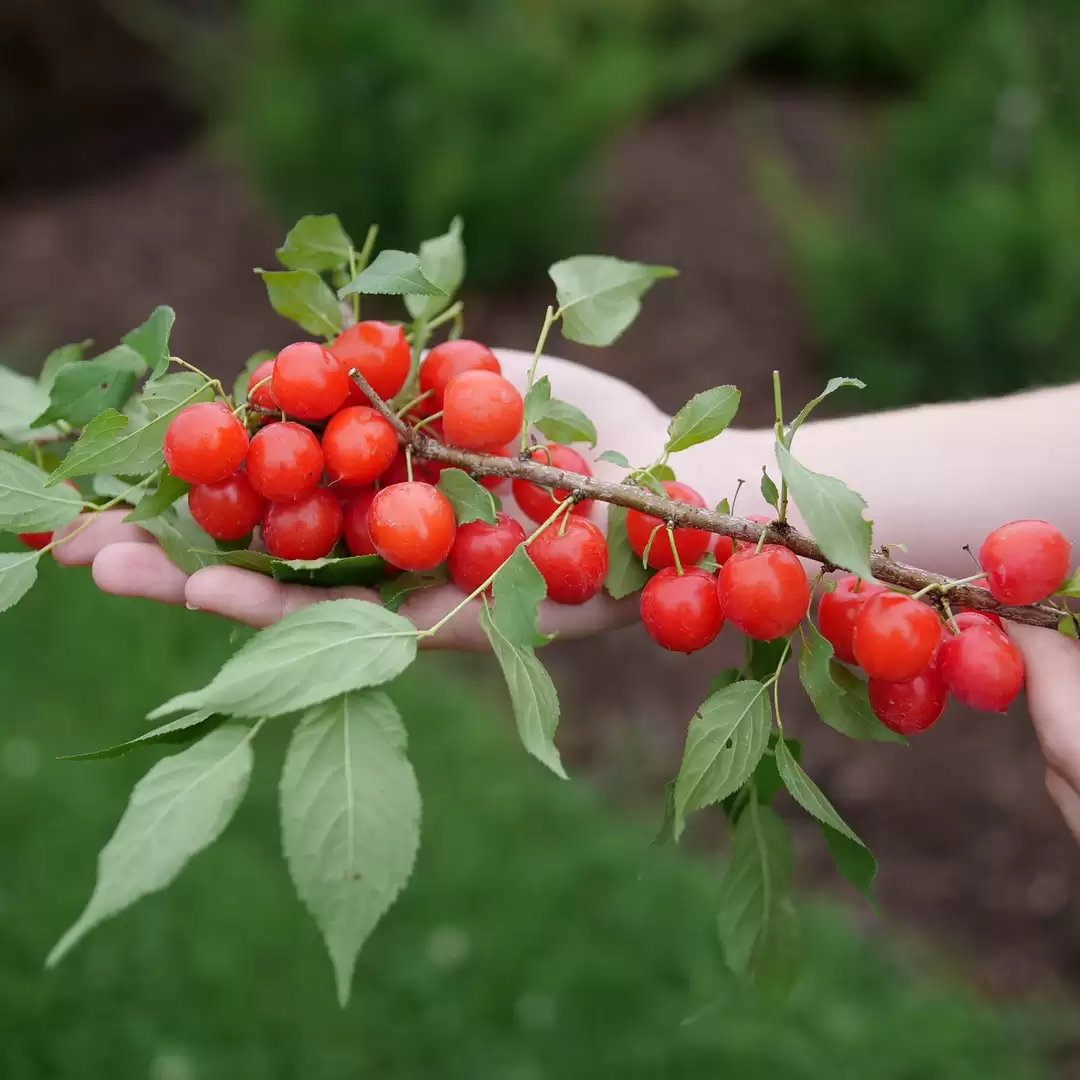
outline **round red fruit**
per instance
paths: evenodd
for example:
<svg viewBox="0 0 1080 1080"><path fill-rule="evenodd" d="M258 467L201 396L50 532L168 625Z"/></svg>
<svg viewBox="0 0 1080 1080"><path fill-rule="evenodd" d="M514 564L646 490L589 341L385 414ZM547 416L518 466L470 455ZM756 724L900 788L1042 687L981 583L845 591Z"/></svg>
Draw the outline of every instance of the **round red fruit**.
<svg viewBox="0 0 1080 1080"><path fill-rule="evenodd" d="M724 565L731 557L737 548L737 544L732 538L727 536L717 535L713 544L712 551L717 564L720 566Z"/></svg>
<svg viewBox="0 0 1080 1080"><path fill-rule="evenodd" d="M523 418L523 400L513 385L500 375L486 370L470 370L453 377L446 386L443 402L444 413L442 424L447 441L454 445L476 450L505 445L519 433Z"/></svg>
<svg viewBox="0 0 1080 1080"><path fill-rule="evenodd" d="M302 497L315 489L322 473L324 462L322 450L316 436L306 428L293 422L278 422L261 429L253 438L247 456L248 477L254 489L265 498L277 502L285 502Z"/></svg>
<svg viewBox="0 0 1080 1080"><path fill-rule="evenodd" d="M340 361L346 374L355 369L361 373L378 396L386 401L398 394L407 380L411 362L410 349L402 326L374 320L358 323L344 331L329 347L329 351ZM366 397L350 377L349 382L349 395L352 402L363 405L369 404Z"/></svg>
<svg viewBox="0 0 1080 1080"><path fill-rule="evenodd" d="M388 563L403 570L420 571L432 569L446 558L452 546L456 530L453 510L448 500L434 486L420 482L405 482L384 487L374 496L368 515L368 524L371 541L379 555Z"/></svg>
<svg viewBox="0 0 1080 1080"><path fill-rule="evenodd" d="M367 485L383 475L394 461L398 450L398 440L393 427L375 410L367 406L350 406L336 413L329 421L323 434L322 447L326 470L333 481L356 485Z"/></svg>
<svg viewBox="0 0 1080 1080"><path fill-rule="evenodd" d="M501 375L501 366L495 355L487 346L472 340L461 339L442 343L429 351L419 367L419 386L421 393L432 393L419 407L426 413L435 412L442 408L445 390L450 379L465 372L481 370Z"/></svg>
<svg viewBox="0 0 1080 1080"><path fill-rule="evenodd" d="M51 543L54 534L51 530L47 532L31 533L21 533L17 534L17 539L26 546L36 550L41 550ZM65 486L78 493L78 489L76 485L69 480L64 481Z"/></svg>
<svg viewBox="0 0 1080 1080"><path fill-rule="evenodd" d="M569 605L583 604L597 594L603 585L608 569L608 555L605 537L601 530L587 518L570 516L563 521L548 527L529 545L530 558L545 580L548 598L557 603Z"/></svg>
<svg viewBox="0 0 1080 1080"><path fill-rule="evenodd" d="M953 622L955 622L957 633L976 625L990 626L1000 630L1004 630L1000 618L994 614L972 611L960 611L953 616Z"/></svg>
<svg viewBox="0 0 1080 1080"><path fill-rule="evenodd" d="M188 495L188 504L192 516L200 527L215 540L228 541L237 541L249 536L262 518L265 506L264 498L255 491L245 473L240 470L224 480L211 484L194 485Z"/></svg>
<svg viewBox="0 0 1080 1080"><path fill-rule="evenodd" d="M278 407L291 417L308 422L328 417L343 405L349 396L349 380L346 369L336 357L320 344L306 341L289 345L276 355L271 388L272 396Z"/></svg>
<svg viewBox="0 0 1080 1080"><path fill-rule="evenodd" d="M715 639L725 621L714 576L701 568L689 567L681 576L673 566L661 570L647 582L641 595L640 612L645 629L653 640L666 649L688 654L705 647Z"/></svg>
<svg viewBox="0 0 1080 1080"><path fill-rule="evenodd" d="M277 409L272 393L272 380L274 368L274 360L267 360L258 365L251 373L248 384L248 399L255 407L268 411L273 411Z"/></svg>
<svg viewBox="0 0 1080 1080"><path fill-rule="evenodd" d="M328 556L341 536L343 524L343 513L338 499L325 489L317 489L303 497L288 503L272 503L267 507L262 526L263 539L268 553L278 558L290 560L314 560Z"/></svg>
<svg viewBox="0 0 1080 1080"><path fill-rule="evenodd" d="M864 582L855 575L847 575L837 580L835 590L823 594L818 609L818 630L831 644L837 658L849 664L856 663L853 646L855 620L868 598L883 591L883 587L875 583Z"/></svg>
<svg viewBox="0 0 1080 1080"><path fill-rule="evenodd" d="M344 520L343 529L345 541L352 556L365 556L378 554L371 540L368 524L369 510L377 489L370 487L341 498Z"/></svg>
<svg viewBox="0 0 1080 1080"><path fill-rule="evenodd" d="M549 489L528 481L515 479L512 484L512 491L515 502L524 514L537 523L541 523L551 516L557 505L568 497L569 491L562 489ZM586 461L578 452L567 446L555 444L536 447L530 453L531 458L541 464L586 476L592 476L591 471ZM587 516L590 510L587 500L575 505L570 512L582 516Z"/></svg>
<svg viewBox="0 0 1080 1080"><path fill-rule="evenodd" d="M982 711L1005 712L1022 688L1024 680L1024 664L1020 652L1003 632L992 626L974 625L951 637L943 643L938 655L937 666L948 689L961 703Z"/></svg>
<svg viewBox="0 0 1080 1080"><path fill-rule="evenodd" d="M856 661L870 677L888 681L904 681L921 673L928 667L941 642L942 630L940 619L929 606L907 596L888 591L881 591L865 601L855 619L853 650Z"/></svg>
<svg viewBox="0 0 1080 1080"><path fill-rule="evenodd" d="M786 548L765 544L759 552L750 547L738 551L726 561L721 570L718 583L718 593L725 618L749 637L758 640L772 640L786 635L796 628L809 608L810 590L804 569L796 556Z"/></svg>
<svg viewBox="0 0 1080 1080"><path fill-rule="evenodd" d="M244 427L225 405L215 402L194 404L180 411L170 423L164 438L163 450L170 472L179 479L192 484L217 482L231 475L243 462L248 449L248 436Z"/></svg>
<svg viewBox="0 0 1080 1080"><path fill-rule="evenodd" d="M931 666L925 672L903 681L887 681L871 678L868 683L869 702L873 712L888 729L903 735L913 735L926 730L936 722L943 713L947 699L947 689L936 666Z"/></svg>
<svg viewBox="0 0 1080 1080"><path fill-rule="evenodd" d="M1070 543L1057 528L1042 520L1021 520L1001 526L987 537L979 551L979 562L986 573L989 590L996 600L1009 605L1027 605L1046 599L1058 589L1068 574L1071 549Z"/></svg>
<svg viewBox="0 0 1080 1080"><path fill-rule="evenodd" d="M471 593L490 577L513 553L526 537L525 531L517 521L503 513L497 513L497 524L492 525L479 521L469 522L459 527L448 557L448 566L451 579L456 586L466 593Z"/></svg>
<svg viewBox="0 0 1080 1080"><path fill-rule="evenodd" d="M648 566L658 569L674 566L675 562L670 540L661 519L635 510L628 510L625 521L628 539L633 552L642 557L656 526L661 526L654 537L649 551ZM675 528L674 532L675 544L681 563L685 566L690 566L702 558L709 546L711 535L707 532L692 528ZM706 505L699 493L689 486L676 481L664 481L661 486L669 499L702 508Z"/></svg>

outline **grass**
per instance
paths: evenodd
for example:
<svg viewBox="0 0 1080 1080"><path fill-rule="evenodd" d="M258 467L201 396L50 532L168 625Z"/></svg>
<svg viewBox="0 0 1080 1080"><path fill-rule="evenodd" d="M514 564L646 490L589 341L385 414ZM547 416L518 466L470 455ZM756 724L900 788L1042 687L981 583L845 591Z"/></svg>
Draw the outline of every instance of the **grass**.
<svg viewBox="0 0 1080 1080"><path fill-rule="evenodd" d="M104 764L57 762L54 755L102 746L140 730L147 709L211 674L230 648L228 626L204 617L96 595L85 575L45 566L37 589L0 623L0 828L4 856L0 892L0 1073L4 1080L323 1080L342 1078L471 1080L764 1078L852 1080L1034 1080L1051 1076L1046 1034L1020 1013L983 1003L969 991L857 935L836 909L809 912L806 974L790 1002L780 1008L731 983L721 970L711 916L718 867L667 850L645 857L649 833L604 811L585 783L559 783L517 748L499 707L436 661L395 688L408 725L425 804L424 839L414 879L360 958L353 1001L345 1013L335 1006L330 968L312 923L295 899L277 848L275 786L287 724L271 724L259 738L255 782L239 815L218 845L193 862L173 887L98 930L55 973L42 972L41 958L84 903L92 883L95 854L117 821L132 783L158 755L152 749Z"/></svg>

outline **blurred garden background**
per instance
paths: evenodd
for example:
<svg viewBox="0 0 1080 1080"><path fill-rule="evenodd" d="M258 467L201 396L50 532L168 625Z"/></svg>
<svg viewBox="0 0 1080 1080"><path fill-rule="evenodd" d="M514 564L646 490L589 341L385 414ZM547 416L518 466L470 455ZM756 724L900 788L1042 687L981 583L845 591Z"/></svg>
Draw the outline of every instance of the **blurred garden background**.
<svg viewBox="0 0 1080 1080"><path fill-rule="evenodd" d="M770 420L769 371L780 368L793 400L810 396L830 374L863 376L865 408L997 393L1080 375L1080 6L1058 0L324 0L6 0L0 9L0 361L32 370L53 346L90 337L107 346L163 302L177 308L173 350L225 378L255 351L292 341L296 330L272 313L252 267L269 264L286 228L303 212L339 212L354 237L378 220L386 243L411 249L463 213L469 258L466 329L491 344L531 348L548 298L547 263L589 249L679 267L680 280L650 297L635 328L611 350L565 349L569 356L628 378L669 409L713 382L744 387L743 425ZM95 765L54 760L135 734L148 708L213 671L230 648L230 627L193 614L97 595L86 574L48 569L39 588L0 623L0 1076L5 1080L189 1080L368 1077L390 1080L757 1077L982 1080L1080 1076L1074 999L1080 987L1080 856L1043 792L1041 759L1021 708L1003 719L958 715L907 749L852 745L803 714L791 716L813 774L881 860L880 917L838 885L815 828L795 817L808 922L806 976L783 1007L733 985L723 973L710 908L723 852L719 827L703 824L680 851L649 852L690 714L722 658L661 656L637 630L547 650L564 703L560 741L576 782L560 785L516 747L503 694L483 659L424 661L454 692L416 674L397 687L426 801L422 852L412 884L361 956L353 1004L340 1014L316 930L293 896L277 847L273 771L285 734L269 726L252 794L223 840L186 871L175 888L100 931L53 974L40 961L89 891L95 856L154 751Z"/></svg>

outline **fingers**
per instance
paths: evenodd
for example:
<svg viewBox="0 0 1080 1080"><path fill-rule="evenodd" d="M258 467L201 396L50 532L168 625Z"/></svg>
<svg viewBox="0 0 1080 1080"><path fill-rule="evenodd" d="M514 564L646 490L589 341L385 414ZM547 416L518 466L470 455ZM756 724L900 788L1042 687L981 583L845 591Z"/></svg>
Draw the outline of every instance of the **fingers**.
<svg viewBox="0 0 1080 1080"><path fill-rule="evenodd" d="M120 596L139 597L176 605L184 603L187 575L172 563L162 549L152 542L126 541L111 542L97 553L92 562L92 573L96 585L105 592Z"/></svg>
<svg viewBox="0 0 1080 1080"><path fill-rule="evenodd" d="M52 550L56 561L64 566L79 566L92 564L99 553L109 545L133 543L151 545L155 543L152 537L137 525L123 522L130 509L116 509L95 514L91 523L83 529L87 516L82 516L56 532L56 538L61 539L81 528L69 541L61 542Z"/></svg>

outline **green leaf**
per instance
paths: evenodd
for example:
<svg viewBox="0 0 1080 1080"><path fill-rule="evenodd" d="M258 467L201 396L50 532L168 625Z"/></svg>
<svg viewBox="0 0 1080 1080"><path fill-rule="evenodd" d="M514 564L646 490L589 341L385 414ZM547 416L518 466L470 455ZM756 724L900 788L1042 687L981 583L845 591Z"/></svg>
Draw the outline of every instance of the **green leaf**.
<svg viewBox="0 0 1080 1080"><path fill-rule="evenodd" d="M665 543L670 546L673 542L669 537L663 523L660 523L653 527L642 553L641 560L642 567L647 570L652 546L659 540L660 543Z"/></svg>
<svg viewBox="0 0 1080 1080"><path fill-rule="evenodd" d="M551 399L547 404L544 414L541 418L534 421L533 425L547 438L556 443L569 444L577 442L585 442L594 448L597 441L597 434L595 426L581 410L574 406L558 399Z"/></svg>
<svg viewBox="0 0 1080 1080"><path fill-rule="evenodd" d="M379 591L382 605L390 611L397 612L405 598L409 593L448 584L450 578L445 563L431 570L401 573L381 583Z"/></svg>
<svg viewBox="0 0 1080 1080"><path fill-rule="evenodd" d="M252 732L244 726L221 726L184 751L157 762L135 786L128 805L114 833L99 855L97 882L86 908L49 953L45 966L54 967L87 932L148 894L167 888L191 858L211 844L224 831L247 787L253 762L250 740Z"/></svg>
<svg viewBox="0 0 1080 1080"><path fill-rule="evenodd" d="M132 394L139 376L146 370L145 362L136 351L125 345L119 345L93 360L71 363L58 370L53 381L48 408L33 422L35 428L49 425L60 419L77 426L87 424L104 409L120 409Z"/></svg>
<svg viewBox="0 0 1080 1080"><path fill-rule="evenodd" d="M1064 635L1073 638L1080 639L1080 629L1078 631L1077 618L1070 614L1062 618L1057 625L1057 630Z"/></svg>
<svg viewBox="0 0 1080 1080"><path fill-rule="evenodd" d="M499 633L514 645L530 649L549 643L550 637L539 632L537 626L537 607L546 597L546 585L542 576L529 557L525 546L519 545L496 573L493 584L494 605L492 620Z"/></svg>
<svg viewBox="0 0 1080 1080"><path fill-rule="evenodd" d="M809 813L819 821L856 843L863 843L843 820L832 805L790 752L782 738L778 738L775 749L777 767L787 789L794 799Z"/></svg>
<svg viewBox="0 0 1080 1080"><path fill-rule="evenodd" d="M773 480L769 477L766 467L762 466L761 493L767 504L779 511L779 492Z"/></svg>
<svg viewBox="0 0 1080 1080"><path fill-rule="evenodd" d="M298 724L289 745L281 778L280 797L283 849L293 883L322 933L334 968L339 1003L343 1008L349 999L356 955L378 922L397 897L410 876L419 845L421 802L415 774L406 756L406 732L396 708L384 693L360 692L341 696L309 710Z"/></svg>
<svg viewBox="0 0 1080 1080"><path fill-rule="evenodd" d="M251 355L245 363L243 368L237 377L232 387L231 400L235 407L247 400L251 376L257 367L265 362L274 360L276 354L268 350L260 350Z"/></svg>
<svg viewBox="0 0 1080 1080"><path fill-rule="evenodd" d="M708 441L720 435L729 425L736 414L741 400L741 392L734 386L726 385L713 388L696 395L675 414L668 426L668 438L665 448L666 453L674 453Z"/></svg>
<svg viewBox="0 0 1080 1080"><path fill-rule="evenodd" d="M673 468L666 464L657 463L649 467L646 471L649 476L653 479L660 482L671 482L676 480L676 474ZM660 493L664 495L662 488Z"/></svg>
<svg viewBox="0 0 1080 1080"><path fill-rule="evenodd" d="M533 384L526 394L524 401L524 418L527 426L532 426L545 415L551 399L551 389L549 380L547 376L543 376Z"/></svg>
<svg viewBox="0 0 1080 1080"><path fill-rule="evenodd" d="M305 708L345 693L386 683L406 668L416 658L417 632L407 620L372 603L349 599L322 602L294 612L251 638L223 667L207 687L180 695L154 710L149 717L154 720L177 711L206 708L240 717L275 716Z"/></svg>
<svg viewBox="0 0 1080 1080"><path fill-rule="evenodd" d="M786 432L784 441L787 447L791 447L794 435L814 409L827 397L841 388L848 387L859 389L865 389L866 384L857 378L836 377L829 380L823 392L808 403L795 419Z"/></svg>
<svg viewBox="0 0 1080 1080"><path fill-rule="evenodd" d="M1080 597L1080 567L1078 567L1071 577L1064 582L1060 588L1056 591L1055 595L1075 598Z"/></svg>
<svg viewBox="0 0 1080 1080"><path fill-rule="evenodd" d="M32 430L32 423L49 407L49 395L35 380L0 366L0 435L15 442L23 442L33 438L42 438L46 433L40 430Z"/></svg>
<svg viewBox="0 0 1080 1080"><path fill-rule="evenodd" d="M310 560L280 560L262 552L241 549L232 551L218 551L219 562L266 575L286 584L306 584L326 587L350 585L372 585L383 578L387 570L386 564L377 556L356 556Z"/></svg>
<svg viewBox="0 0 1080 1080"><path fill-rule="evenodd" d="M267 288L270 304L277 313L296 323L307 332L328 338L340 333L342 326L341 310L333 292L317 273L310 270L268 271L257 269Z"/></svg>
<svg viewBox="0 0 1080 1080"><path fill-rule="evenodd" d="M38 378L38 384L41 390L47 395L51 392L56 376L60 369L69 364L77 363L82 361L86 350L92 343L91 339L86 339L81 342L68 344L58 348L49 353L44 362ZM42 409L48 406L46 402Z"/></svg>
<svg viewBox="0 0 1080 1080"><path fill-rule="evenodd" d="M631 324L640 310L640 298L658 280L675 276L677 272L673 268L628 262L613 257L582 255L558 262L550 267L549 274L555 285L562 323L562 333L567 339L587 345L604 346L612 344Z"/></svg>
<svg viewBox="0 0 1080 1080"><path fill-rule="evenodd" d="M40 556L38 550L25 553L0 553L0 613L12 607L26 594L36 581L37 575L37 562Z"/></svg>
<svg viewBox="0 0 1080 1080"><path fill-rule="evenodd" d="M414 319L423 318L428 321L441 312L450 302L463 281L465 270L465 250L462 238L462 218L454 217L446 233L422 242L419 251L420 268L424 277L441 291L443 295L424 298L416 294L406 294L404 301L407 309Z"/></svg>
<svg viewBox="0 0 1080 1080"><path fill-rule="evenodd" d="M387 249L380 252L372 262L337 293L340 299L356 293L371 295L419 295L446 299L446 293L427 278L422 271L420 259L416 254L391 249Z"/></svg>
<svg viewBox="0 0 1080 1080"><path fill-rule="evenodd" d="M704 702L690 723L681 767L676 782L676 837L681 834L688 814L723 799L742 785L755 769L767 745L771 726L767 686L757 681L744 679L714 693Z"/></svg>
<svg viewBox="0 0 1080 1080"><path fill-rule="evenodd" d="M625 524L627 510L612 504L608 509L607 530L607 541L609 565L605 586L612 598L620 599L641 590L648 581L648 573L630 546Z"/></svg>
<svg viewBox="0 0 1080 1080"><path fill-rule="evenodd" d="M820 821L820 827L838 872L872 903L874 902L872 888L877 872L877 862L872 853L860 841L855 840Z"/></svg>
<svg viewBox="0 0 1080 1080"><path fill-rule="evenodd" d="M321 273L337 269L348 264L352 243L336 214L322 215L309 215L302 217L288 233L283 246L276 251L279 262L289 270L306 270Z"/></svg>
<svg viewBox="0 0 1080 1080"><path fill-rule="evenodd" d="M190 490L190 484L180 480L167 471L163 471L156 489L140 498L136 506L126 517L124 521L136 523L159 516Z"/></svg>
<svg viewBox="0 0 1080 1080"><path fill-rule="evenodd" d="M763 681L773 675L782 661L786 664L791 655L791 650L787 648L788 638L779 638L768 641L750 640L750 653L749 674L752 679Z"/></svg>
<svg viewBox="0 0 1080 1080"><path fill-rule="evenodd" d="M673 829L675 817L675 809L674 794L675 786L674 781L669 781L664 788L664 805L663 816L660 828L650 844L650 849L655 849L665 846L673 837Z"/></svg>
<svg viewBox="0 0 1080 1080"><path fill-rule="evenodd" d="M716 513L727 516L731 514L731 506L728 499L724 497L717 505L715 509Z"/></svg>
<svg viewBox="0 0 1080 1080"><path fill-rule="evenodd" d="M475 521L481 521L492 526L497 523L495 503L491 493L464 471L456 468L448 468L441 471L437 487L451 504L458 525L462 525Z"/></svg>
<svg viewBox="0 0 1080 1080"><path fill-rule="evenodd" d="M186 503L167 507L157 515L140 519L138 525L154 537L171 561L186 574L193 574L206 567L219 564L222 560L211 539L192 518ZM142 511L144 500L140 500L137 510Z"/></svg>
<svg viewBox="0 0 1080 1080"><path fill-rule="evenodd" d="M720 565L717 561L714 554L711 550L707 550L695 565L700 568L704 569L709 573L714 573L718 570Z"/></svg>
<svg viewBox="0 0 1080 1080"><path fill-rule="evenodd" d="M485 604L480 613L479 620L502 670L509 692L519 735L525 749L558 776L565 779L566 775L554 739L560 712L557 693L550 677L531 649L517 645L506 637L495 623L490 608Z"/></svg>
<svg viewBox="0 0 1080 1080"><path fill-rule="evenodd" d="M78 516L82 507L81 495L66 485L46 487L50 475L31 463L11 453L0 451L0 530L18 533L51 531L66 525Z"/></svg>
<svg viewBox="0 0 1080 1080"><path fill-rule="evenodd" d="M752 972L755 985L772 997L782 1000L788 996L801 970L803 947L801 924L791 896L783 896L776 904L768 926L768 933L761 937L753 957Z"/></svg>
<svg viewBox="0 0 1080 1080"><path fill-rule="evenodd" d="M838 479L813 472L798 462L783 444L777 442L776 453L781 472L790 492L810 532L829 561L866 579L873 577L870 565L870 550L872 539L872 524L864 518L865 501Z"/></svg>
<svg viewBox="0 0 1080 1080"><path fill-rule="evenodd" d="M609 462L621 467L626 468L630 468L630 462L624 455L617 451L611 450L602 452L596 460Z"/></svg>
<svg viewBox="0 0 1080 1080"><path fill-rule="evenodd" d="M151 378L157 378L164 374L168 367L170 359L169 339L175 320L175 311L167 305L160 305L155 309L144 323L124 336L123 343L137 353L151 371Z"/></svg>
<svg viewBox="0 0 1080 1080"><path fill-rule="evenodd" d="M729 668L721 671L710 680L708 689L711 695L728 687L739 681L741 677L741 673L739 669L735 668Z"/></svg>
<svg viewBox="0 0 1080 1080"><path fill-rule="evenodd" d="M58 760L72 761L93 760L119 757L142 745L159 744L176 744L185 745L205 735L222 724L224 718L207 710L199 710L162 725L132 739L97 751L61 756Z"/></svg>

